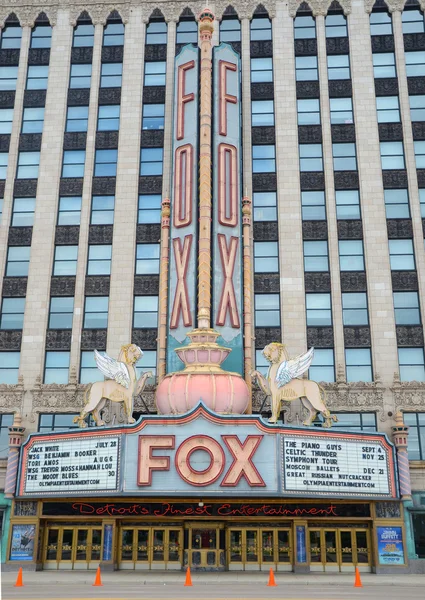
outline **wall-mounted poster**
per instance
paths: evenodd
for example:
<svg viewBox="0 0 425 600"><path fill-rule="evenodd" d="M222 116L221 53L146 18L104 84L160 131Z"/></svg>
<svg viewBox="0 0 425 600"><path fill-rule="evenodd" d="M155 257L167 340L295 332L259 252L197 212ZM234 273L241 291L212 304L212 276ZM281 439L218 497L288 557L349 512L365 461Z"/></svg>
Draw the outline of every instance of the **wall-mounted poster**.
<svg viewBox="0 0 425 600"><path fill-rule="evenodd" d="M34 543L36 526L31 524L27 525L13 525L11 544L10 560L17 560L24 561L33 559Z"/></svg>
<svg viewBox="0 0 425 600"><path fill-rule="evenodd" d="M404 556L402 532L402 527L390 527L377 527L378 544L379 564L384 565L404 564Z"/></svg>

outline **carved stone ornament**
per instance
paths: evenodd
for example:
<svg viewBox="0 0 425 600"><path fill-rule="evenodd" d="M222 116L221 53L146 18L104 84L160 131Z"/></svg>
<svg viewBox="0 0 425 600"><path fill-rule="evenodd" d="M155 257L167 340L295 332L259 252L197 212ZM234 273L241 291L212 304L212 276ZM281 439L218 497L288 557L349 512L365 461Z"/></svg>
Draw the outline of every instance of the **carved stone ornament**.
<svg viewBox="0 0 425 600"><path fill-rule="evenodd" d="M100 88L99 90L98 105L115 105L120 104L121 100L121 88Z"/></svg>
<svg viewBox="0 0 425 600"><path fill-rule="evenodd" d="M361 326L356 327L344 327L344 337L345 347L348 348L366 347L371 348L371 335L369 327Z"/></svg>
<svg viewBox="0 0 425 600"><path fill-rule="evenodd" d="M309 144L314 143L322 143L322 129L320 125L302 125L298 127L298 135L299 143L305 143Z"/></svg>
<svg viewBox="0 0 425 600"><path fill-rule="evenodd" d="M64 137L64 150L83 150L86 148L87 132L65 132Z"/></svg>
<svg viewBox="0 0 425 600"><path fill-rule="evenodd" d="M147 62L162 61L166 61L167 55L167 48L166 44L149 44L145 46L145 61Z"/></svg>
<svg viewBox="0 0 425 600"><path fill-rule="evenodd" d="M333 2L330 0L310 0L308 4L303 2L303 0L289 0L288 5L290 17L295 17L299 8L302 4L306 4L311 9L313 16L322 15L326 15L330 6ZM351 13L351 0L340 0L338 3L343 11L345 16Z"/></svg>
<svg viewBox="0 0 425 600"><path fill-rule="evenodd" d="M341 289L342 292L362 292L367 291L367 282L366 275L365 271L361 271L357 272L353 271L340 271Z"/></svg>
<svg viewBox="0 0 425 600"><path fill-rule="evenodd" d="M18 384L0 384L0 412L4 413L17 412L22 414L24 395L25 394L24 387L24 380L22 375L18 377Z"/></svg>
<svg viewBox="0 0 425 600"><path fill-rule="evenodd" d="M156 350L157 344L158 328L137 328L132 330L132 342L142 347L147 350Z"/></svg>
<svg viewBox="0 0 425 600"><path fill-rule="evenodd" d="M25 227L9 227L8 244L10 246L30 246L32 238L32 227L29 226Z"/></svg>
<svg viewBox="0 0 425 600"><path fill-rule="evenodd" d="M387 219L387 231L389 239L413 239L412 219Z"/></svg>
<svg viewBox="0 0 425 600"><path fill-rule="evenodd" d="M60 196L81 196L83 188L83 178L60 178L60 187L59 192Z"/></svg>
<svg viewBox="0 0 425 600"><path fill-rule="evenodd" d="M302 221L302 235L304 241L309 240L328 240L328 232L327 221L323 220L317 221Z"/></svg>
<svg viewBox="0 0 425 600"><path fill-rule="evenodd" d="M88 106L90 98L90 89L68 89L67 106Z"/></svg>
<svg viewBox="0 0 425 600"><path fill-rule="evenodd" d="M351 382L347 383L341 380L344 376L343 372L338 377L339 381L335 383L324 383L322 384L326 391L328 398L328 404L332 411L346 412L377 412L381 422L386 421L386 415L384 411L384 388L375 374L376 382Z"/></svg>
<svg viewBox="0 0 425 600"><path fill-rule="evenodd" d="M75 277L67 277L63 276L63 277L56 276L51 278L50 295L54 297L57 296L69 297L74 296L75 292Z"/></svg>
<svg viewBox="0 0 425 600"><path fill-rule="evenodd" d="M162 176L158 175L158 176L151 175L153 176L141 176L139 179L139 194L162 194Z"/></svg>
<svg viewBox="0 0 425 600"><path fill-rule="evenodd" d="M0 350L5 351L20 350L21 346L22 336L22 330L0 330Z"/></svg>
<svg viewBox="0 0 425 600"><path fill-rule="evenodd" d="M403 141L403 129L401 123L378 123L379 139L381 141Z"/></svg>
<svg viewBox="0 0 425 600"><path fill-rule="evenodd" d="M0 108L12 108L14 107L15 95L15 91L0 91Z"/></svg>
<svg viewBox="0 0 425 600"><path fill-rule="evenodd" d="M0 49L0 66L18 66L19 63L20 51L19 49Z"/></svg>
<svg viewBox="0 0 425 600"><path fill-rule="evenodd" d="M92 184L92 195L115 195L116 185L116 177L93 177Z"/></svg>
<svg viewBox="0 0 425 600"><path fill-rule="evenodd" d="M389 96L398 95L398 78L377 78L374 80L375 86L375 92L376 96Z"/></svg>
<svg viewBox="0 0 425 600"><path fill-rule="evenodd" d="M32 151L36 152L41 150L42 133L28 133L26 134L20 134L19 141L19 151Z"/></svg>
<svg viewBox="0 0 425 600"><path fill-rule="evenodd" d="M424 94L425 92L425 77L409 77L407 78L408 84L408 89L409 95L413 95Z"/></svg>
<svg viewBox="0 0 425 600"><path fill-rule="evenodd" d="M425 33L408 33L403 35L404 47L405 51L419 51L425 49Z"/></svg>
<svg viewBox="0 0 425 600"><path fill-rule="evenodd" d="M390 35L375 35L371 36L371 40L372 50L373 53L388 52L394 52L394 36L389 34Z"/></svg>
<svg viewBox="0 0 425 600"><path fill-rule="evenodd" d="M72 332L69 328L69 330L47 330L46 337L46 350L57 350L66 351L70 350L71 346L71 336Z"/></svg>
<svg viewBox="0 0 425 600"><path fill-rule="evenodd" d="M334 348L334 340L333 327L307 327L307 347Z"/></svg>
<svg viewBox="0 0 425 600"><path fill-rule="evenodd" d="M305 285L305 289L306 293L325 292L331 292L331 281L329 272L305 272L304 275Z"/></svg>
<svg viewBox="0 0 425 600"><path fill-rule="evenodd" d="M404 189L408 187L407 172L404 170L384 170L382 173L383 179L383 183L384 189Z"/></svg>
<svg viewBox="0 0 425 600"><path fill-rule="evenodd" d="M392 285L393 291L418 291L418 280L416 271L391 271Z"/></svg>
<svg viewBox="0 0 425 600"><path fill-rule="evenodd" d="M113 236L113 225L89 225L89 244L112 244Z"/></svg>
<svg viewBox="0 0 425 600"><path fill-rule="evenodd" d="M102 48L101 63L122 63L124 54L124 46L104 46Z"/></svg>
<svg viewBox="0 0 425 600"><path fill-rule="evenodd" d="M38 179L15 179L14 186L14 197L36 197Z"/></svg>
<svg viewBox="0 0 425 600"><path fill-rule="evenodd" d="M341 98L352 97L352 83L351 78L347 80L331 80L328 82L329 88L329 98Z"/></svg>
<svg viewBox="0 0 425 600"><path fill-rule="evenodd" d="M34 27L35 22L49 22L52 26L56 25L57 19L57 12L59 7L57 4L53 4L48 3L41 6L26 4L19 6L14 3L13 9L22 27ZM11 5L9 4L4 6L0 14L0 20L3 24L10 11Z"/></svg>
<svg viewBox="0 0 425 600"><path fill-rule="evenodd" d="M143 91L143 104L155 104L159 103L161 104L165 103L165 86L144 86Z"/></svg>
<svg viewBox="0 0 425 600"><path fill-rule="evenodd" d="M277 191L277 182L276 173L253 173L252 177L252 181L253 191L257 192L266 191Z"/></svg>
<svg viewBox="0 0 425 600"><path fill-rule="evenodd" d="M111 4L92 3L81 5L77 4L70 7L70 24L75 27L78 19L83 12L87 12L91 20L94 25L98 24L105 25L109 16L115 11L118 13L117 17L121 19L124 24L128 22L130 11L130 4L125 2L115 2Z"/></svg>
<svg viewBox="0 0 425 600"><path fill-rule="evenodd" d="M417 122L412 122L412 127L413 139L416 140L425 140L425 122L419 122L415 121Z"/></svg>
<svg viewBox="0 0 425 600"><path fill-rule="evenodd" d="M2 296L4 297L25 297L27 288L27 277L3 277Z"/></svg>
<svg viewBox="0 0 425 600"><path fill-rule="evenodd" d="M55 245L78 245L79 241L79 231L80 229L78 225L74 226L57 226L55 233Z"/></svg>
<svg viewBox="0 0 425 600"><path fill-rule="evenodd" d="M31 391L33 400L32 403L32 411L30 414L30 420L33 424L38 418L38 414L44 412L78 413L81 409L83 405L83 394L86 386L77 383L77 375L75 367L70 367L69 384L43 384L39 375Z"/></svg>
<svg viewBox="0 0 425 600"><path fill-rule="evenodd" d="M159 243L161 235L161 228L160 224L138 224L136 231L136 243L144 243L148 242L155 243Z"/></svg>
<svg viewBox="0 0 425 600"><path fill-rule="evenodd" d="M417 177L419 189L425 187L425 169L417 169Z"/></svg>
<svg viewBox="0 0 425 600"><path fill-rule="evenodd" d="M81 350L106 350L107 334L107 329L83 329L81 333Z"/></svg>
<svg viewBox="0 0 425 600"><path fill-rule="evenodd" d="M278 274L264 274L254 273L254 293L280 293L280 279Z"/></svg>
<svg viewBox="0 0 425 600"><path fill-rule="evenodd" d="M273 83L251 83L251 100L270 100L274 98L274 87Z"/></svg>
<svg viewBox="0 0 425 600"><path fill-rule="evenodd" d="M301 190L325 190L324 172L301 172L300 175Z"/></svg>
<svg viewBox="0 0 425 600"><path fill-rule="evenodd" d="M114 149L118 148L119 131L98 131L96 134L96 140L95 145L96 149Z"/></svg>
<svg viewBox="0 0 425 600"><path fill-rule="evenodd" d="M255 241L278 241L278 225L277 221L264 222L258 221L253 223L253 237Z"/></svg>
<svg viewBox="0 0 425 600"><path fill-rule="evenodd" d="M341 143L356 142L355 128L354 124L335 124L331 126L332 143L336 143L341 142Z"/></svg>
<svg viewBox="0 0 425 600"><path fill-rule="evenodd" d="M71 49L71 64L91 64L93 56L93 47L76 47Z"/></svg>
<svg viewBox="0 0 425 600"><path fill-rule="evenodd" d="M159 275L136 275L134 279L134 295L155 295L159 293Z"/></svg>
<svg viewBox="0 0 425 600"><path fill-rule="evenodd" d="M282 335L281 328L279 327L256 327L254 331L255 333L255 347L261 348L265 346L272 340L277 340L281 339Z"/></svg>
<svg viewBox="0 0 425 600"><path fill-rule="evenodd" d="M349 54L350 49L349 44L349 37L336 37L334 38L326 38L326 43L327 55L332 55Z"/></svg>
<svg viewBox="0 0 425 600"><path fill-rule="evenodd" d="M424 347L424 339L423 330L422 326L396 326L397 344L401 347Z"/></svg>
<svg viewBox="0 0 425 600"><path fill-rule="evenodd" d="M154 147L161 148L164 146L164 130L142 130L141 135L141 148L152 148Z"/></svg>
<svg viewBox="0 0 425 600"><path fill-rule="evenodd" d="M392 387L390 388L393 394L395 409L396 413L398 410L407 411L423 411L425 392L425 382L410 381L406 382L401 382L398 372L394 373L394 378Z"/></svg>
<svg viewBox="0 0 425 600"><path fill-rule="evenodd" d="M301 99L318 98L320 97L320 87L318 81L296 81L296 93L297 99Z"/></svg>
<svg viewBox="0 0 425 600"><path fill-rule="evenodd" d="M359 189L359 176L357 171L334 171L334 180L335 190L353 190Z"/></svg>
<svg viewBox="0 0 425 600"><path fill-rule="evenodd" d="M50 48L30 48L28 55L28 65L49 65L50 59Z"/></svg>
<svg viewBox="0 0 425 600"><path fill-rule="evenodd" d="M273 45L272 40L258 40L250 42L250 54L251 58L258 58L273 57Z"/></svg>
<svg viewBox="0 0 425 600"><path fill-rule="evenodd" d="M31 107L44 107L46 100L46 90L25 90L24 95L24 108Z"/></svg>
<svg viewBox="0 0 425 600"><path fill-rule="evenodd" d="M110 288L110 276L86 276L85 283L85 296L109 296Z"/></svg>
<svg viewBox="0 0 425 600"><path fill-rule="evenodd" d="M362 222L360 219L356 220L338 220L337 224L338 230L338 239L340 240L363 239L363 235Z"/></svg>

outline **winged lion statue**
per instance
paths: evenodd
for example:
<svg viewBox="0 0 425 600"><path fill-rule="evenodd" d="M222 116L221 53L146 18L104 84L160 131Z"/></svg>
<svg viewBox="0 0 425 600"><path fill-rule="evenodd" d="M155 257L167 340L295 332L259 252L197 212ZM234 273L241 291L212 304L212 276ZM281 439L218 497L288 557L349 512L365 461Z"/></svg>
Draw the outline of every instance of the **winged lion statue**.
<svg viewBox="0 0 425 600"><path fill-rule="evenodd" d="M314 381L300 378L311 365L314 355L314 347L310 348L307 352L291 359L288 354L285 345L280 343L270 343L264 348L262 353L270 364L266 378L258 371L253 371L251 375L253 379L257 379L259 385L263 392L272 398L272 414L269 422L276 423L278 419L282 402L300 399L304 407L309 411L308 418L303 424L310 427L318 412L324 417L323 427L331 427L333 421L337 422L337 417L331 414L326 405L326 393L323 387Z"/></svg>
<svg viewBox="0 0 425 600"><path fill-rule="evenodd" d="M124 411L129 425L136 420L132 417L133 407L133 397L141 393L148 378L153 376L151 372L146 372L137 380L135 365L143 355L142 351L136 344L130 344L122 346L117 361L106 354L104 356L94 349L96 364L101 373L109 379L103 381L99 381L88 385L84 391L84 400L85 404L79 416L75 417L74 421L82 428L87 427L86 417L91 413L97 426L105 425L100 416L100 412L103 408L107 400L124 403Z"/></svg>

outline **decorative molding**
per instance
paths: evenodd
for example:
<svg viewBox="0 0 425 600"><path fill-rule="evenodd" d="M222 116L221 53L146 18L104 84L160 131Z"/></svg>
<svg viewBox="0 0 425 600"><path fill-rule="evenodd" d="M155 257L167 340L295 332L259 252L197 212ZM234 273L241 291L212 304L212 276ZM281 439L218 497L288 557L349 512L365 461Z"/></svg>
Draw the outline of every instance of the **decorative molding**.
<svg viewBox="0 0 425 600"><path fill-rule="evenodd" d="M256 145L260 145L275 144L275 126L257 126L251 128L252 136L252 144Z"/></svg>
<svg viewBox="0 0 425 600"><path fill-rule="evenodd" d="M327 292L331 292L331 280L329 272L304 272L304 285L306 293Z"/></svg>
<svg viewBox="0 0 425 600"><path fill-rule="evenodd" d="M144 129L141 133L141 147L144 148L154 147L158 147L162 148L164 145L164 130L154 130Z"/></svg>
<svg viewBox="0 0 425 600"><path fill-rule="evenodd" d="M157 176L139 176L139 194L162 194L162 174Z"/></svg>
<svg viewBox="0 0 425 600"><path fill-rule="evenodd" d="M90 89L68 89L67 104L69 106L89 106L90 96Z"/></svg>
<svg viewBox="0 0 425 600"><path fill-rule="evenodd" d="M269 100L274 99L274 83L251 83L251 100Z"/></svg>
<svg viewBox="0 0 425 600"><path fill-rule="evenodd" d="M119 131L97 131L96 134L96 138L95 145L96 149L114 149L118 148Z"/></svg>
<svg viewBox="0 0 425 600"><path fill-rule="evenodd" d="M124 54L124 46L102 46L101 61L103 63L122 63Z"/></svg>
<svg viewBox="0 0 425 600"><path fill-rule="evenodd" d="M86 276L85 281L85 296L109 296L110 290L110 276Z"/></svg>
<svg viewBox="0 0 425 600"><path fill-rule="evenodd" d="M342 142L340 143L352 142L356 142L355 128L354 124L336 124L331 126L331 130L332 142L335 143Z"/></svg>
<svg viewBox="0 0 425 600"><path fill-rule="evenodd" d="M50 291L50 295L53 297L57 296L70 297L75 295L75 282L76 278L68 276L56 276L51 278Z"/></svg>
<svg viewBox="0 0 425 600"><path fill-rule="evenodd" d="M379 139L381 141L403 141L403 133L402 122L398 123L378 123Z"/></svg>
<svg viewBox="0 0 425 600"><path fill-rule="evenodd" d="M416 271L391 271L392 285L393 291L418 291L418 280Z"/></svg>
<svg viewBox="0 0 425 600"><path fill-rule="evenodd" d="M40 133L27 133L25 134L21 133L19 137L19 151L32 151L37 152L41 150L42 134Z"/></svg>
<svg viewBox="0 0 425 600"><path fill-rule="evenodd" d="M264 348L268 344L272 342L280 342L282 338L282 332L280 327L255 327L254 332L254 342L256 348Z"/></svg>
<svg viewBox="0 0 425 600"><path fill-rule="evenodd" d="M148 242L155 243L159 243L161 236L161 224L138 224L136 231L136 243L144 243Z"/></svg>
<svg viewBox="0 0 425 600"><path fill-rule="evenodd" d="M56 226L55 237L55 245L78 245L79 241L79 232L80 228L77 224L76 226Z"/></svg>
<svg viewBox="0 0 425 600"><path fill-rule="evenodd" d="M264 222L260 221L253 223L253 239L256 241L278 241L278 222L276 221Z"/></svg>
<svg viewBox="0 0 425 600"><path fill-rule="evenodd" d="M377 78L374 80L375 88L375 92L376 96L391 96L398 95L399 90L398 89L398 78Z"/></svg>
<svg viewBox="0 0 425 600"><path fill-rule="evenodd" d="M12 108L14 107L15 95L15 91L0 91L0 108Z"/></svg>
<svg viewBox="0 0 425 600"><path fill-rule="evenodd" d="M416 140L425 140L425 122L421 122L415 121L416 122L412 122L412 129L413 139Z"/></svg>
<svg viewBox="0 0 425 600"><path fill-rule="evenodd" d="M81 350L106 350L107 336L107 329L83 329L81 332Z"/></svg>
<svg viewBox="0 0 425 600"><path fill-rule="evenodd" d="M317 42L316 38L309 38L305 39L295 39L294 44L295 56L313 56L317 55ZM251 42L251 48L253 43Z"/></svg>
<svg viewBox="0 0 425 600"><path fill-rule="evenodd" d="M363 239L363 235L362 220L338 220L337 224L338 232L338 239L341 240L359 239Z"/></svg>
<svg viewBox="0 0 425 600"><path fill-rule="evenodd" d="M4 198L5 184L5 180L0 180L0 198Z"/></svg>
<svg viewBox="0 0 425 600"><path fill-rule="evenodd" d="M367 280L365 271L340 271L341 291L344 292L362 292L367 291Z"/></svg>
<svg viewBox="0 0 425 600"><path fill-rule="evenodd" d="M321 125L299 125L298 128L298 140L300 144L303 143L311 144L312 143L322 143L322 130Z"/></svg>
<svg viewBox="0 0 425 600"><path fill-rule="evenodd" d="M155 104L159 103L161 104L165 103L165 86L143 86L143 104Z"/></svg>
<svg viewBox="0 0 425 600"><path fill-rule="evenodd" d="M376 518L390 518L388 519L396 518L401 518L400 506L400 502L381 501L375 503L375 514Z"/></svg>
<svg viewBox="0 0 425 600"><path fill-rule="evenodd" d="M408 33L403 35L404 45L405 52L410 51L419 51L425 49L425 33Z"/></svg>
<svg viewBox="0 0 425 600"><path fill-rule="evenodd" d="M134 280L134 295L155 295L159 294L159 275L135 275Z"/></svg>
<svg viewBox="0 0 425 600"><path fill-rule="evenodd" d="M335 383L322 383L327 395L327 404L331 411L348 412L377 412L381 422L386 421L386 414L384 411L384 389L377 375L375 382L351 382L347 383L341 380ZM339 378L345 378L343 370Z"/></svg>
<svg viewBox="0 0 425 600"><path fill-rule="evenodd" d="M155 391L155 385L146 385L141 395L134 397L133 411L136 412L146 413L148 411L151 413L156 414ZM121 407L123 405L120 403Z"/></svg>
<svg viewBox="0 0 425 600"><path fill-rule="evenodd" d="M93 47L73 47L71 50L71 64L91 64L93 56Z"/></svg>
<svg viewBox="0 0 425 600"><path fill-rule="evenodd" d="M385 170L382 171L383 181L383 185L384 189L404 189L408 187L408 183L407 174L406 170Z"/></svg>
<svg viewBox="0 0 425 600"><path fill-rule="evenodd" d="M394 41L394 37L391 33L390 35L375 35L371 36L372 53L376 53L389 52L393 52L395 47Z"/></svg>
<svg viewBox="0 0 425 600"><path fill-rule="evenodd" d="M2 293L2 297L25 297L27 288L27 277L3 277Z"/></svg>
<svg viewBox="0 0 425 600"><path fill-rule="evenodd" d="M8 246L30 246L31 244L33 227L29 226L27 227L10 227L8 235Z"/></svg>
<svg viewBox="0 0 425 600"><path fill-rule="evenodd" d="M113 225L89 225L89 235L88 244L112 244L113 238Z"/></svg>
<svg viewBox="0 0 425 600"><path fill-rule="evenodd" d="M326 38L326 45L327 55L334 55L349 54L350 50L349 39L348 37L337 37L335 38Z"/></svg>
<svg viewBox="0 0 425 600"><path fill-rule="evenodd" d="M14 197L35 197L37 192L37 185L38 179L15 179L14 186Z"/></svg>
<svg viewBox="0 0 425 600"><path fill-rule="evenodd" d="M334 182L335 190L346 190L359 189L359 176L357 171L334 171Z"/></svg>
<svg viewBox="0 0 425 600"><path fill-rule="evenodd" d="M24 108L31 107L44 107L46 100L46 90L25 90L23 104Z"/></svg>
<svg viewBox="0 0 425 600"><path fill-rule="evenodd" d="M307 327L307 346L310 347L312 346L320 348L334 348L334 341L333 326L327 327Z"/></svg>
<svg viewBox="0 0 425 600"><path fill-rule="evenodd" d="M280 293L280 279L279 274L262 274L254 273L254 293Z"/></svg>
<svg viewBox="0 0 425 600"><path fill-rule="evenodd" d="M83 189L83 178L60 178L60 185L59 192L60 196L81 196Z"/></svg>
<svg viewBox="0 0 425 600"><path fill-rule="evenodd" d="M300 178L301 190L325 190L324 172L300 172Z"/></svg>
<svg viewBox="0 0 425 600"><path fill-rule="evenodd" d="M19 64L20 53L20 49L0 49L0 66L18 66Z"/></svg>
<svg viewBox="0 0 425 600"><path fill-rule="evenodd" d="M167 44L149 44L145 46L145 61L147 62L162 61L166 61L167 55Z"/></svg>
<svg viewBox="0 0 425 600"><path fill-rule="evenodd" d="M387 231L389 239L413 239L412 219L387 219Z"/></svg>
<svg viewBox="0 0 425 600"><path fill-rule="evenodd" d="M93 177L92 184L92 195L115 195L116 187L116 177Z"/></svg>
<svg viewBox="0 0 425 600"><path fill-rule="evenodd" d="M396 328L397 342L398 346L405 347L409 347L413 346L418 347L424 347L424 339L423 330L422 326L401 326L397 325Z"/></svg>
<svg viewBox="0 0 425 600"><path fill-rule="evenodd" d="M30 48L28 52L28 65L36 65L45 66L49 65L50 59L50 48Z"/></svg>
<svg viewBox="0 0 425 600"><path fill-rule="evenodd" d="M0 384L0 410L2 413L11 412L18 412L22 414L23 408L23 402L25 393L23 376L22 375L18 377L18 384Z"/></svg>
<svg viewBox="0 0 425 600"><path fill-rule="evenodd" d="M273 44L272 40L259 40L255 41L250 41L250 58L264 58L273 56Z"/></svg>
<svg viewBox="0 0 425 600"><path fill-rule="evenodd" d="M329 98L341 98L352 97L352 83L351 78L347 80L331 80L328 82L329 90Z"/></svg>
<svg viewBox="0 0 425 600"><path fill-rule="evenodd" d="M145 350L156 350L157 344L158 329L156 328L136 328L132 330L131 342L137 345Z"/></svg>
<svg viewBox="0 0 425 600"><path fill-rule="evenodd" d="M328 229L326 220L312 221L314 220L306 220L302 222L302 236L304 241L309 240L328 240Z"/></svg>
<svg viewBox="0 0 425 600"><path fill-rule="evenodd" d="M346 348L371 347L371 335L370 328L366 326L358 326L354 327L344 327L344 340Z"/></svg>
<svg viewBox="0 0 425 600"><path fill-rule="evenodd" d="M320 98L320 87L318 81L296 81L296 95L297 99Z"/></svg>
<svg viewBox="0 0 425 600"><path fill-rule="evenodd" d="M99 90L98 105L116 105L120 104L121 100L121 88L100 88Z"/></svg>
<svg viewBox="0 0 425 600"><path fill-rule="evenodd" d="M22 330L0 330L0 351L20 350L21 346L22 338ZM1 360L1 353L0 358Z"/></svg>
<svg viewBox="0 0 425 600"><path fill-rule="evenodd" d="M393 394L395 408L395 412L401 411L423 411L425 392L425 382L410 381L406 382L401 382L399 376L399 372L394 373L394 378L392 387L390 388Z"/></svg>
<svg viewBox="0 0 425 600"><path fill-rule="evenodd" d="M64 137L64 150L83 150L86 148L87 132L65 132Z"/></svg>
<svg viewBox="0 0 425 600"><path fill-rule="evenodd" d="M31 391L33 400L30 420L32 423L36 422L38 414L42 412L52 412L79 413L83 407L83 394L86 386L77 383L76 369L71 367L68 384L45 384L41 383L41 378L37 377L36 381Z"/></svg>
<svg viewBox="0 0 425 600"><path fill-rule="evenodd" d="M254 192L271 191L277 191L277 180L276 173L252 173L252 186Z"/></svg>
<svg viewBox="0 0 425 600"><path fill-rule="evenodd" d="M421 188L425 187L425 169L418 169L416 170L418 183L419 188Z"/></svg>
<svg viewBox="0 0 425 600"><path fill-rule="evenodd" d="M46 350L61 350L66 351L70 350L71 346L71 341L72 333L71 329L67 330L47 330L46 335L46 345L45 343Z"/></svg>
<svg viewBox="0 0 425 600"><path fill-rule="evenodd" d="M419 76L421 77L409 77L407 78L408 86L408 91L409 95L413 95L424 94L425 92L425 77Z"/></svg>

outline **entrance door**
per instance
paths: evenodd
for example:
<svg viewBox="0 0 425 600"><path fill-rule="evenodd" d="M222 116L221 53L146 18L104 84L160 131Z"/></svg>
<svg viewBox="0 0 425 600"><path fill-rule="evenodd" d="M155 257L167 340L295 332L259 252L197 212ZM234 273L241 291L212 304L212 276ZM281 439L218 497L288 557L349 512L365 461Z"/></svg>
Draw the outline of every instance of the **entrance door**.
<svg viewBox="0 0 425 600"><path fill-rule="evenodd" d="M219 528L213 527L200 527L189 529L188 565L192 569L216 569L222 566L220 558L222 554L220 550L220 543Z"/></svg>
<svg viewBox="0 0 425 600"><path fill-rule="evenodd" d="M118 560L120 569L134 570L175 569L181 569L182 565L182 528L154 527L123 527L120 531L119 557Z"/></svg>
<svg viewBox="0 0 425 600"><path fill-rule="evenodd" d="M46 528L43 567L45 569L59 569L63 570L82 569L96 569L101 559L101 552L102 530L100 526L96 527L80 527L56 526Z"/></svg>
<svg viewBox="0 0 425 600"><path fill-rule="evenodd" d="M321 529L310 529L309 536L310 571L352 571L356 565L363 571L370 571L371 567L370 538L368 529L335 528L337 529L319 528Z"/></svg>
<svg viewBox="0 0 425 600"><path fill-rule="evenodd" d="M292 555L291 534L290 529L263 528L255 529L251 528L232 529L228 529L227 542L227 557L229 570L269 570L271 566L274 570L287 571L292 570Z"/></svg>

